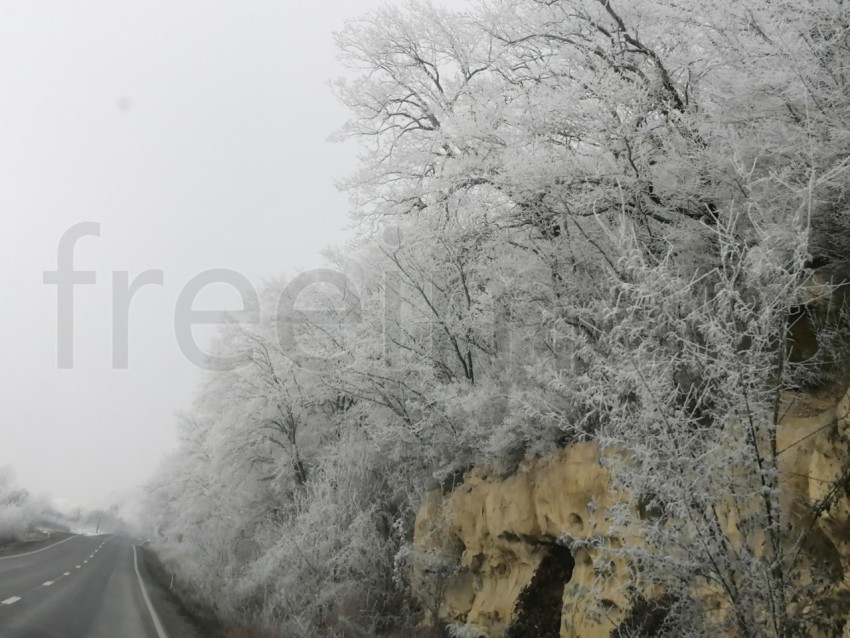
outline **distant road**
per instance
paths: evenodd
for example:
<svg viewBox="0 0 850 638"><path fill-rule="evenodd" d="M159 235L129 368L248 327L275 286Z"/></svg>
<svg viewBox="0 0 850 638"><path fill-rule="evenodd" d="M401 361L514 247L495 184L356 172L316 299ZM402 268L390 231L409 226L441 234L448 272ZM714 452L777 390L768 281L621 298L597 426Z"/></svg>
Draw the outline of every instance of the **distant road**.
<svg viewBox="0 0 850 638"><path fill-rule="evenodd" d="M134 544L127 538L103 535L91 537L76 536L36 551L15 556L0 556L0 638L168 638L158 621L154 618L135 565Z"/></svg>

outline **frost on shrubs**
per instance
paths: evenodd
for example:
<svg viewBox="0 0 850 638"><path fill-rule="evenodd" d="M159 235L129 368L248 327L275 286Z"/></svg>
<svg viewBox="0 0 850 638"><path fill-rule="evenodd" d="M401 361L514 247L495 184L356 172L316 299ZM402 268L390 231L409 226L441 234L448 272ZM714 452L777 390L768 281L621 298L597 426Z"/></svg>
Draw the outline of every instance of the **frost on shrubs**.
<svg viewBox="0 0 850 638"><path fill-rule="evenodd" d="M795 381L794 363L786 358L786 319L805 294L804 242L793 246L776 245L767 234L755 245L741 239L734 224L717 229L721 263L707 273L684 273L670 256L657 262L637 252L631 233L620 233L621 254L604 317L606 340L593 345L594 362L579 391L595 401L601 388L612 397L628 391L629 400L597 404L597 409L607 409L596 440L614 453L603 456L611 475L612 488L630 499L607 512L615 537L643 539L641 543L624 546L620 552L642 568L642 577L665 592L687 592L721 583L731 611L722 618L708 615L698 620L708 628L698 630L691 606L681 605L683 616L669 618L684 635L713 635L736 628L772 636L770 627L791 627L784 597L806 600L812 593L785 559L783 548L795 542L793 530L783 525L779 501L776 409L779 393ZM640 504L647 497L664 511L664 518L642 515ZM751 530L767 535L763 544ZM728 519L732 532L723 526Z"/></svg>
<svg viewBox="0 0 850 638"><path fill-rule="evenodd" d="M274 625L300 627L304 636L321 635L333 627L354 626L367 633L393 623L400 612L392 594L393 557L397 548L396 531L393 526L392 505L385 501L391 490L380 473L373 470L378 466L369 449L353 437L346 440L347 445L328 452L318 463L306 485L294 497L295 501L289 515L270 526L261 539L262 553L243 575L244 587L266 592L267 618Z"/></svg>
<svg viewBox="0 0 850 638"><path fill-rule="evenodd" d="M427 616L427 622L433 625L439 625L443 603L448 590L463 569L460 563L460 552L449 552L436 548L423 549L423 548L408 548L405 563L408 570L408 576Z"/></svg>
<svg viewBox="0 0 850 638"><path fill-rule="evenodd" d="M420 3L380 11L346 26L337 41L358 78L337 88L354 117L346 133L369 141L361 171L348 182L364 229L367 279L359 323L303 327L317 348L329 348L330 369L277 384L286 356L254 357L254 368L224 377L198 400L212 422L188 433L175 464L186 469L162 503L181 567L213 603L240 577L251 599L264 602L267 622L297 636L334 635L336 622L376 627L367 618L392 615L391 598L408 589L392 577L395 552L409 538L420 494L434 477L450 486L470 463L500 461L509 472L523 459L584 438L628 454L608 458L616 489L635 501L606 514L621 531L637 526L654 552L623 546L656 584L680 591L711 578L737 586L731 601L745 635L789 635L764 626L771 608L764 592L777 591L776 561L743 547L736 558L705 512L726 497L745 531L780 528L746 506L752 496L773 509L777 498L775 458L758 467L777 429L772 410L777 391L807 381L805 365L791 357L777 370L789 316L818 304L800 296L805 264L846 258L846 79L834 70L847 68L847 8L834 0L819 2L543 2L518 0L459 14ZM438 614L442 585L453 567L436 556L427 603ZM488 309L503 303L509 339L494 338ZM257 559L247 567L235 560L243 535L257 540ZM266 321L250 339L261 354L276 326ZM383 244L370 238L381 225L405 229ZM700 635L683 612L678 635ZM322 410L334 396L345 399L339 411ZM721 635L727 627L708 627L701 635ZM693 543L707 533L707 549ZM368 613L352 618L352 606Z"/></svg>
<svg viewBox="0 0 850 638"><path fill-rule="evenodd" d="M0 505L0 544L20 540L26 536L32 522L32 514L27 507L16 504L7 504L5 505Z"/></svg>
<svg viewBox="0 0 850 638"><path fill-rule="evenodd" d="M448 633L450 638L489 638L489 635L484 628L468 624L451 624L447 626Z"/></svg>
<svg viewBox="0 0 850 638"><path fill-rule="evenodd" d="M30 497L28 492L15 486L11 468L0 468L0 544L12 542L24 538L41 514L41 508Z"/></svg>

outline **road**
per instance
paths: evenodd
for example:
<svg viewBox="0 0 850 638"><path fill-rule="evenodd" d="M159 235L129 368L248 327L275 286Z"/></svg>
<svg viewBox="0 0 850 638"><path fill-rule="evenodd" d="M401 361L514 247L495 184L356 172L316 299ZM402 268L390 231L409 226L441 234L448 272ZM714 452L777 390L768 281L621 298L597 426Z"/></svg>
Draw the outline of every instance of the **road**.
<svg viewBox="0 0 850 638"><path fill-rule="evenodd" d="M136 568L133 542L125 537L101 536L76 536L32 553L0 558L0 638L167 638L147 599Z"/></svg>

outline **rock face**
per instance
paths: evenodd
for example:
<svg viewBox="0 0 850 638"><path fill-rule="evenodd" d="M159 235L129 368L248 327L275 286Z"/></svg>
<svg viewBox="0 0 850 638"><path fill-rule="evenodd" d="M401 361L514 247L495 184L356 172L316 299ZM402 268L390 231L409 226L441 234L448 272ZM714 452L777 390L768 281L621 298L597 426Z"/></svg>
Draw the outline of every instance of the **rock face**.
<svg viewBox="0 0 850 638"><path fill-rule="evenodd" d="M523 462L514 474L503 479L486 467L477 467L466 473L464 483L448 494L435 490L427 495L415 523L416 571L419 583L433 582L433 561L455 566L441 572L444 576L439 591L422 586L423 595L438 596L439 615L445 620L478 627L490 638L558 638L607 638L632 610L635 590L648 602L662 594L635 580L635 571L598 548L630 540L612 537L602 514L617 498L610 492L607 472L600 462L600 450L594 443L584 442L557 451L547 457ZM787 413L778 431L783 506L793 524L810 529L807 552L821 563L835 565L838 589L848 592L850 579L845 579L845 564L850 558L850 502L844 489L836 500L835 486L845 487L842 473L850 454L850 390L841 399L786 395ZM833 504L812 523L811 508L829 496ZM643 615L651 617L652 608L646 608Z"/></svg>

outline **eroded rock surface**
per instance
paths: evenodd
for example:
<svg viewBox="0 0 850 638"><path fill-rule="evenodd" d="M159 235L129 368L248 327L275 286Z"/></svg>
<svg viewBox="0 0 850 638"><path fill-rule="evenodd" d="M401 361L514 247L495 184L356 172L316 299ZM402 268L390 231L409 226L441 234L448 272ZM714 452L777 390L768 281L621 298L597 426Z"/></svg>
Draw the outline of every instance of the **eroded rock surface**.
<svg viewBox="0 0 850 638"><path fill-rule="evenodd" d="M613 537L603 513L616 499L609 488L608 473L600 462L600 449L592 442L581 442L556 451L548 457L523 462L514 474L503 479L486 466L467 471L463 484L447 495L438 490L428 493L415 523L415 543L422 556L440 556L459 565L439 592L443 600L439 615L446 620L482 627L491 638L550 638L608 638L619 624L628 619L637 600L651 620L653 602L663 594L636 580L636 571L604 549L630 540ZM811 560L836 570L836 592L850 592L850 580L845 575L850 552L850 502L844 469L850 456L850 390L839 399L787 394L778 436L783 506L792 524L808 530L806 551ZM530 592L537 587L539 634L522 633L522 616L530 601L522 602L523 591ZM546 603L557 589L560 602L559 633L553 633ZM421 560L416 567L421 576L429 569ZM823 510L815 521L811 517L812 507ZM711 592L700 593L710 605Z"/></svg>

